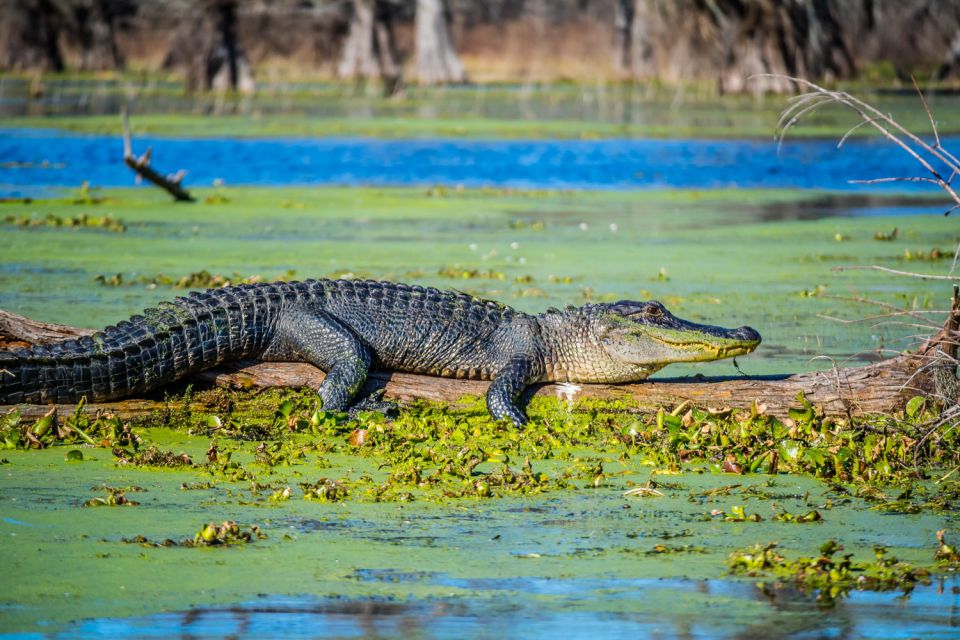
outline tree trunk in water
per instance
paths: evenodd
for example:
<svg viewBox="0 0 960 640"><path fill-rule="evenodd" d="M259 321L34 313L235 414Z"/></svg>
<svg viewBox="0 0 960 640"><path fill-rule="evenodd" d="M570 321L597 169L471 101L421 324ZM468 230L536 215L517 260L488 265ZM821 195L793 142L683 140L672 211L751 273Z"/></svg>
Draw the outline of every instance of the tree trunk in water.
<svg viewBox="0 0 960 640"><path fill-rule="evenodd" d="M111 0L92 0L90 4L78 4L73 7L73 25L80 50L78 68L87 71L117 70L123 67L123 61L116 44L114 22L121 3Z"/></svg>
<svg viewBox="0 0 960 640"><path fill-rule="evenodd" d="M442 0L417 0L415 21L417 78L422 85L466 82L466 74L451 41Z"/></svg>
<svg viewBox="0 0 960 640"><path fill-rule="evenodd" d="M637 79L655 77L671 82L717 79L719 90L726 92L788 92L796 90L791 81L765 75L776 74L827 80L850 77L855 70L853 59L842 37L842 26L830 3L822 0L635 0L631 33L632 73Z"/></svg>
<svg viewBox="0 0 960 640"><path fill-rule="evenodd" d="M15 0L6 4L0 11L0 68L12 71L36 71L40 72L59 71L64 70L64 62L58 41L63 27L63 17L54 3L49 0Z"/></svg>
<svg viewBox="0 0 960 640"><path fill-rule="evenodd" d="M251 66L238 39L236 31L236 19L237 3L233 0L211 0L205 3L202 12L188 17L192 27L177 32L164 63L165 68L181 67L185 69L187 89L193 91L205 91L213 89L221 91L231 90L251 94L255 89Z"/></svg>
<svg viewBox="0 0 960 640"><path fill-rule="evenodd" d="M392 8L376 0L352 0L353 13L350 23L348 36L344 44L338 69L338 76L343 79L356 80L379 80L384 82L387 94L393 93L398 86L401 74L394 46L392 28Z"/></svg>
<svg viewBox="0 0 960 640"><path fill-rule="evenodd" d="M844 417L892 413L901 409L912 396L923 395L945 404L956 404L955 390L948 398L937 386L936 371L941 365L956 379L955 359L940 360L938 355L905 355L864 367L843 368L795 375L696 380L656 380L624 385L590 384L581 385L541 384L529 388L527 396L555 397L567 400L587 398L636 402L641 412L654 412L660 407L672 407L686 401L702 408L730 408L749 409L755 401L773 415L786 417L789 409L797 405L796 395L801 392L829 415ZM323 372L306 363L241 362L231 363L194 375L192 381L236 388L285 386L317 388L325 377ZM362 394L384 388L386 396L405 401L419 398L456 404L464 395L483 395L489 382L440 378L406 373L376 371L371 373ZM34 321L0 310L0 349L90 335L93 331ZM140 415L163 408L165 403L136 399L88 406L92 410L104 409L122 416ZM938 344L955 344L960 305L957 305L943 333L923 348L923 354L936 354ZM41 405L20 405L23 417L40 417L48 408ZM60 411L69 413L73 407L61 406Z"/></svg>

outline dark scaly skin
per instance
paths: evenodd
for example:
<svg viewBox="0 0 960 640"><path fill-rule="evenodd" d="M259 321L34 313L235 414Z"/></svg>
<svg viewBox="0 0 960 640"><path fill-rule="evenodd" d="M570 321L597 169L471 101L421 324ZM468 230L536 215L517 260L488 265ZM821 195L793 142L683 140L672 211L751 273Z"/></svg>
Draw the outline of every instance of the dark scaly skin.
<svg viewBox="0 0 960 640"><path fill-rule="evenodd" d="M461 293L387 282L314 280L301 282L233 286L194 294L165 303L89 337L29 349L0 352L0 404L31 403L74 403L84 397L93 402L113 400L155 389L184 376L233 360L306 361L328 373L318 392L326 410L348 409L371 369L387 369L447 377L492 380L486 400L492 416L523 424L527 421L516 402L525 387L537 381L618 382L641 380L670 362L708 360L749 352L759 343L759 335L748 327L732 330L688 323L670 315L659 303L623 302L554 310L533 316ZM658 334L651 343L647 333Z"/></svg>

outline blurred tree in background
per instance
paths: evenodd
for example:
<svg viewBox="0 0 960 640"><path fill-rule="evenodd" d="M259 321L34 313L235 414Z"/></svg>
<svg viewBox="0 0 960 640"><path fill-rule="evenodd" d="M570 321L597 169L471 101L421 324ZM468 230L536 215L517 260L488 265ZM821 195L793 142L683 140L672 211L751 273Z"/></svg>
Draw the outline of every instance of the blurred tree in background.
<svg viewBox="0 0 960 640"><path fill-rule="evenodd" d="M747 79L760 74L787 74L825 81L858 77L865 72L905 79L912 73L942 81L960 73L960 0L169 0L5 0L0 6L0 70L19 72L138 70L177 72L190 90L253 91L255 76L282 80L339 78L360 82L379 82L391 94L407 82L426 84L497 81L631 81L710 84L722 92L792 92L792 83L773 78Z"/></svg>

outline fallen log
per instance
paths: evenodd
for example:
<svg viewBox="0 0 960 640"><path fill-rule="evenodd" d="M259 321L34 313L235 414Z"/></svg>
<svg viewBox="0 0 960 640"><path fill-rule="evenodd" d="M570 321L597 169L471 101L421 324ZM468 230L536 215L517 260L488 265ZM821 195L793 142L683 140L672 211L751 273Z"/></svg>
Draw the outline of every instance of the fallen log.
<svg viewBox="0 0 960 640"><path fill-rule="evenodd" d="M569 401L581 399L627 400L643 413L688 402L700 407L749 408L754 402L765 405L769 414L784 416L791 407L797 406L796 396L800 392L829 415L844 417L891 413L901 409L912 396L938 397L934 372L939 363L933 355L910 354L898 356L863 367L837 367L828 370L783 376L701 377L659 379L630 384L538 384L528 390L527 397L556 397ZM318 387L324 378L323 372L306 363L235 362L194 375L191 379L195 384L240 389L272 387ZM466 396L485 394L489 382L441 378L400 372L374 371L369 377L363 393L383 389L386 397L405 402L421 399L457 404ZM0 310L0 345L49 342L89 334L91 330L39 322ZM166 407L167 403L157 400L133 399L116 402L86 405L90 411L105 410L123 417L144 415ZM23 417L42 416L50 407L41 405L18 405ZM58 406L61 415L73 411L74 405ZM1 414L11 407L0 407Z"/></svg>

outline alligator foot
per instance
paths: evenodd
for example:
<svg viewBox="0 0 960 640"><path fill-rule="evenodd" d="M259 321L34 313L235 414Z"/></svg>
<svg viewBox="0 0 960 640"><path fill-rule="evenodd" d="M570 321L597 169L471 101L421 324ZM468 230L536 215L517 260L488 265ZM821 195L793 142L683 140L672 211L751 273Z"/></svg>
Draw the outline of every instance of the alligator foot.
<svg viewBox="0 0 960 640"><path fill-rule="evenodd" d="M352 418L357 418L360 413L370 411L380 413L387 417L394 418L398 417L399 413L399 406L396 402L383 399L384 390L380 389L361 399L356 402L348 408L347 413Z"/></svg>

